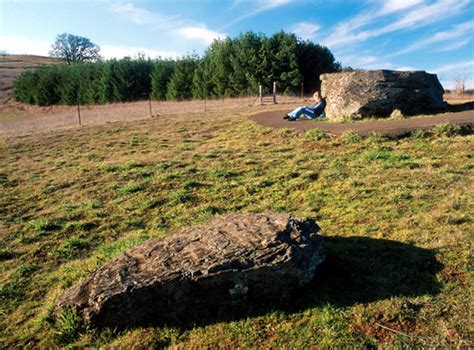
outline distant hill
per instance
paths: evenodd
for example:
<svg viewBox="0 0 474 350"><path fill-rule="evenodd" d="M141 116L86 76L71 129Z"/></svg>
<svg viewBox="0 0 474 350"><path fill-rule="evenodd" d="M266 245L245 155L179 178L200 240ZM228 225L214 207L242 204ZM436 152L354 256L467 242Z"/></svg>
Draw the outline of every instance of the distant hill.
<svg viewBox="0 0 474 350"><path fill-rule="evenodd" d="M41 56L27 55L0 55L0 104L5 104L11 100L13 83L16 77L20 75L23 70L35 68L39 66L55 64L62 62L61 60L54 58Z"/></svg>

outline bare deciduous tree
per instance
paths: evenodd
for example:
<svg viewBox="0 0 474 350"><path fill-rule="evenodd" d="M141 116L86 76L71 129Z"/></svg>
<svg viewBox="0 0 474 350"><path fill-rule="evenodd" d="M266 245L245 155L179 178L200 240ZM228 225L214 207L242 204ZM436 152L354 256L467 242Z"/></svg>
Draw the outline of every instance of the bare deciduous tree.
<svg viewBox="0 0 474 350"><path fill-rule="evenodd" d="M100 51L100 47L92 42L87 38L66 33L58 35L49 53L53 57L57 57L67 61L68 64L84 61L93 61L100 58L99 51Z"/></svg>
<svg viewBox="0 0 474 350"><path fill-rule="evenodd" d="M463 95L465 92L465 77L463 76L458 76L455 80L455 92L460 95Z"/></svg>

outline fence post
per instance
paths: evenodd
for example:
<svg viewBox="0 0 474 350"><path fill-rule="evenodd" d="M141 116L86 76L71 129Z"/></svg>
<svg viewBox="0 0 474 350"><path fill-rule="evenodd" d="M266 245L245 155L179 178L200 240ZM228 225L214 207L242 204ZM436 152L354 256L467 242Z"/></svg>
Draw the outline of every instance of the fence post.
<svg viewBox="0 0 474 350"><path fill-rule="evenodd" d="M276 83L274 80L273 85L273 104L276 104L277 103L276 98Z"/></svg>
<svg viewBox="0 0 474 350"><path fill-rule="evenodd" d="M80 109L80 105L79 100L77 104L77 108L78 118L79 126L82 126L81 116Z"/></svg>
<svg viewBox="0 0 474 350"><path fill-rule="evenodd" d="M208 111L207 110L207 101L205 97L204 99L204 112Z"/></svg>
<svg viewBox="0 0 474 350"><path fill-rule="evenodd" d="M260 105L263 105L263 100L262 89L262 85L259 85L259 91Z"/></svg>
<svg viewBox="0 0 474 350"><path fill-rule="evenodd" d="M151 95L149 98L149 108L150 118L153 118L152 108L152 104Z"/></svg>
<svg viewBox="0 0 474 350"><path fill-rule="evenodd" d="M305 98L304 97L304 82L302 82L301 85L301 99Z"/></svg>

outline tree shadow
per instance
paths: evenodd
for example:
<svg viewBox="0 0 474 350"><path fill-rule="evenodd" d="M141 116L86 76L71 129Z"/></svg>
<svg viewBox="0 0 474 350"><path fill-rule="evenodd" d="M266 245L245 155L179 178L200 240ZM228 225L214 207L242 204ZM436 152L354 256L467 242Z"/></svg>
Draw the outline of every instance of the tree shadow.
<svg viewBox="0 0 474 350"><path fill-rule="evenodd" d="M437 261L434 250L420 248L412 245L384 239L375 239L363 237L325 237L326 261L319 266L312 282L292 292L282 290L279 296L274 295L265 300L248 299L245 303L237 303L223 308L217 304L210 306L208 302L205 308L200 309L194 304L192 311L188 310L179 314L179 318L165 320L160 317L143 324L135 324L135 326L173 326L184 330L199 326L204 326L218 322L228 322L251 317L260 316L273 311L282 311L291 314L327 304L343 307L401 296L414 297L428 294L433 295L439 293L441 286L436 277L436 273L442 269L443 265ZM272 274L271 270L264 270L261 275Z"/></svg>

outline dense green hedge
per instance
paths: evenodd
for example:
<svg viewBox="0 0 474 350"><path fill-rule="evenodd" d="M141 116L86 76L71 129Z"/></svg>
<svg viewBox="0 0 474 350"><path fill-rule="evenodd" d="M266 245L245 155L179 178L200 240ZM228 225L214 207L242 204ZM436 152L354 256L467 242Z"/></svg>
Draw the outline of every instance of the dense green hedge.
<svg viewBox="0 0 474 350"><path fill-rule="evenodd" d="M319 88L319 74L339 70L340 66L328 49L308 41L298 40L295 35L279 32L270 37L249 32L233 39L229 38L214 41L202 57L188 56L175 60L147 60L142 58L101 61L93 63L61 64L41 67L33 71L25 71L16 80L13 91L15 100L25 103L43 105L62 104L66 105L133 101L151 98L159 100L179 100L193 98L206 98L238 96L257 93L259 84L270 88L273 81L277 82L279 91L288 93L299 91L302 81L307 91Z"/></svg>

